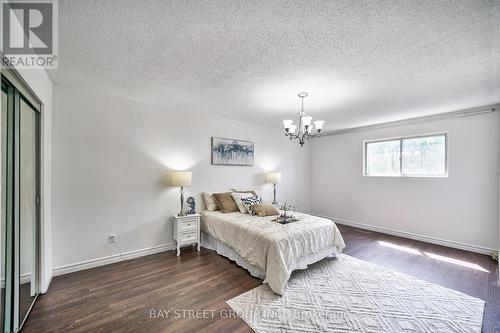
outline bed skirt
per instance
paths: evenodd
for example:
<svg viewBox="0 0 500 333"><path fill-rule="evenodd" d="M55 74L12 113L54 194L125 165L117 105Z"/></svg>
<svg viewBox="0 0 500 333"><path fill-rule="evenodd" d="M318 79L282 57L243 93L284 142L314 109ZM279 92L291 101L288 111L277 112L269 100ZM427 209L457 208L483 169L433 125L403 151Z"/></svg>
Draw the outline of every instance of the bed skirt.
<svg viewBox="0 0 500 333"><path fill-rule="evenodd" d="M204 232L201 232L201 246L208 249L215 251L219 254L235 262L239 266L245 269L253 276L259 278L264 279L266 275L264 271L246 262L239 254L219 240Z"/></svg>
<svg viewBox="0 0 500 333"><path fill-rule="evenodd" d="M239 266L245 269L253 276L258 278L265 279L266 275L266 272L248 263L247 261L231 248L219 240L205 232L201 231L201 246L208 249L215 251L219 254L235 262ZM300 261L292 265L288 270L293 271L299 269L306 269L309 265L328 257L337 257L339 254L334 246L332 247L301 258Z"/></svg>

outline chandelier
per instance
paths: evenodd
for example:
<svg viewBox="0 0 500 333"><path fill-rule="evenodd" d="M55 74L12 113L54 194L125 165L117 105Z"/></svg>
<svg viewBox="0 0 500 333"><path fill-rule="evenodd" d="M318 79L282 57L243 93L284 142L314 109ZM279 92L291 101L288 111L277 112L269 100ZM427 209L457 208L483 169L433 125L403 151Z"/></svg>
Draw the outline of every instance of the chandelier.
<svg viewBox="0 0 500 333"><path fill-rule="evenodd" d="M318 120L314 121L314 125L311 125L312 118L311 116L307 116L304 110L304 98L308 96L307 92L302 92L297 95L301 100L301 109L298 115L299 119L298 122L298 126L293 124L293 120L288 119L282 121L285 129L285 136L287 136L292 140L298 139L301 146L310 139L320 136L320 133L323 127L324 121L322 120ZM312 134L314 126L316 129L316 133ZM296 133L294 132L299 131Z"/></svg>

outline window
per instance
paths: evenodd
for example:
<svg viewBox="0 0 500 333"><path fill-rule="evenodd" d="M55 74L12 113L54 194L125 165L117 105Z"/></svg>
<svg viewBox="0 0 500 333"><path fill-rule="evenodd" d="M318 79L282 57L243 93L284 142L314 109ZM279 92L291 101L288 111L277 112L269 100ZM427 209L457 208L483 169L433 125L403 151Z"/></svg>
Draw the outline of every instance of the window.
<svg viewBox="0 0 500 333"><path fill-rule="evenodd" d="M447 135L443 133L423 136L411 137L364 142L364 175L369 176L401 176L440 177L447 176Z"/></svg>

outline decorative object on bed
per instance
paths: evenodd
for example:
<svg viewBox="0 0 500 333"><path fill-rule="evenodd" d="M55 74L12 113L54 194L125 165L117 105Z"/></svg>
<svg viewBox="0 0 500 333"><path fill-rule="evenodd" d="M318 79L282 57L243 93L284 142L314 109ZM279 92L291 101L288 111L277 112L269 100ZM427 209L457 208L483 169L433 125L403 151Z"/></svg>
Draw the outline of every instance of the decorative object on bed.
<svg viewBox="0 0 500 333"><path fill-rule="evenodd" d="M271 221L276 222L280 224L288 224L290 223L299 221L299 219L292 217L285 218L281 216L279 216Z"/></svg>
<svg viewBox="0 0 500 333"><path fill-rule="evenodd" d="M285 130L285 136L287 136L292 140L297 139L300 145L303 146L305 142L313 138L320 136L320 133L322 130L324 122L323 120L318 120L314 121L314 125L311 125L312 116L307 116L304 110L304 98L308 96L307 92L302 92L297 95L301 98L301 109L298 115L298 127L293 124L293 120L288 119L283 121L284 126ZM316 127L317 133L311 134L314 127ZM295 132L298 128L298 132L296 135Z"/></svg>
<svg viewBox="0 0 500 333"><path fill-rule="evenodd" d="M272 203L275 204L277 204L276 195L276 184L280 183L281 181L281 173L277 172L272 172L274 173L270 173L266 174L266 182L269 183L273 184L273 188L274 198Z"/></svg>
<svg viewBox="0 0 500 333"><path fill-rule="evenodd" d="M261 197L259 196L251 196L249 197L243 198L241 199L248 211L250 215L254 215L256 214L254 210L253 211L253 206L257 204L263 203L263 201Z"/></svg>
<svg viewBox="0 0 500 333"><path fill-rule="evenodd" d="M190 209L186 213L186 214L191 215L196 213L195 209L196 205L194 197L188 197L186 201Z"/></svg>
<svg viewBox="0 0 500 333"><path fill-rule="evenodd" d="M214 165L224 165L247 166L252 166L254 163L254 143L248 141L215 137L211 137L211 163Z"/></svg>
<svg viewBox="0 0 500 333"><path fill-rule="evenodd" d="M213 196L222 213L227 213L240 211L235 201L231 195L231 192L225 192L223 193L214 193Z"/></svg>
<svg viewBox="0 0 500 333"><path fill-rule="evenodd" d="M272 220L281 224L287 224L293 222L299 221L299 219L295 218L293 214L293 210L295 207L291 205L285 204L281 207L282 211L276 219Z"/></svg>
<svg viewBox="0 0 500 333"><path fill-rule="evenodd" d="M303 332L385 332L391 333L408 332L481 332L485 304L483 300L406 275L387 268L342 254L338 259L328 258L318 262L307 269L294 272L284 291L286 297L277 296L267 285L261 285L226 302L255 332L290 332L299 330ZM270 313L279 313L279 316L269 316Z"/></svg>
<svg viewBox="0 0 500 333"><path fill-rule="evenodd" d="M256 204L252 206L252 208L257 216L261 217L278 215L280 214L278 210L272 204L266 203L262 203L260 204Z"/></svg>
<svg viewBox="0 0 500 333"><path fill-rule="evenodd" d="M215 201L213 194L216 192L204 192L203 195L203 197L205 201L206 207L208 211L215 211L220 209L220 208Z"/></svg>
<svg viewBox="0 0 500 333"><path fill-rule="evenodd" d="M272 204L279 210L283 210L283 207L287 204L282 202L281 203L279 202L275 204Z"/></svg>
<svg viewBox="0 0 500 333"><path fill-rule="evenodd" d="M293 211L294 211L296 207L290 204L285 203L279 208L283 211L282 215L286 217L293 217Z"/></svg>
<svg viewBox="0 0 500 333"><path fill-rule="evenodd" d="M173 171L172 174L171 185L174 186L180 186L180 199L181 205L180 209L179 216L184 216L185 214L183 210L184 200L184 187L189 186L191 186L192 173L188 171Z"/></svg>
<svg viewBox="0 0 500 333"><path fill-rule="evenodd" d="M232 192L231 195L233 198L238 208L241 213L248 213L248 211L241 199L243 198L250 197L254 196L254 194L247 192Z"/></svg>

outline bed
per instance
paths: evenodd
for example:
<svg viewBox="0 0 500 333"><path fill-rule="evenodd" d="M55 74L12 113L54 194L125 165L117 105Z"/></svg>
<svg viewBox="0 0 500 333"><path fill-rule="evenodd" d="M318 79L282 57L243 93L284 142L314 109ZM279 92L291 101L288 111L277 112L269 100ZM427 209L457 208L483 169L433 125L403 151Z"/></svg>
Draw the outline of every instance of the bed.
<svg viewBox="0 0 500 333"><path fill-rule="evenodd" d="M250 274L264 280L275 293L282 295L287 282L292 272L297 269L306 269L308 265L327 257L337 256L343 251L345 244L337 227L332 220L302 213L293 213L299 221L283 225L272 221L276 216L260 217L238 212L224 213L217 211L203 211L202 216L202 246L214 250L218 253L234 261L240 266L248 270Z"/></svg>

